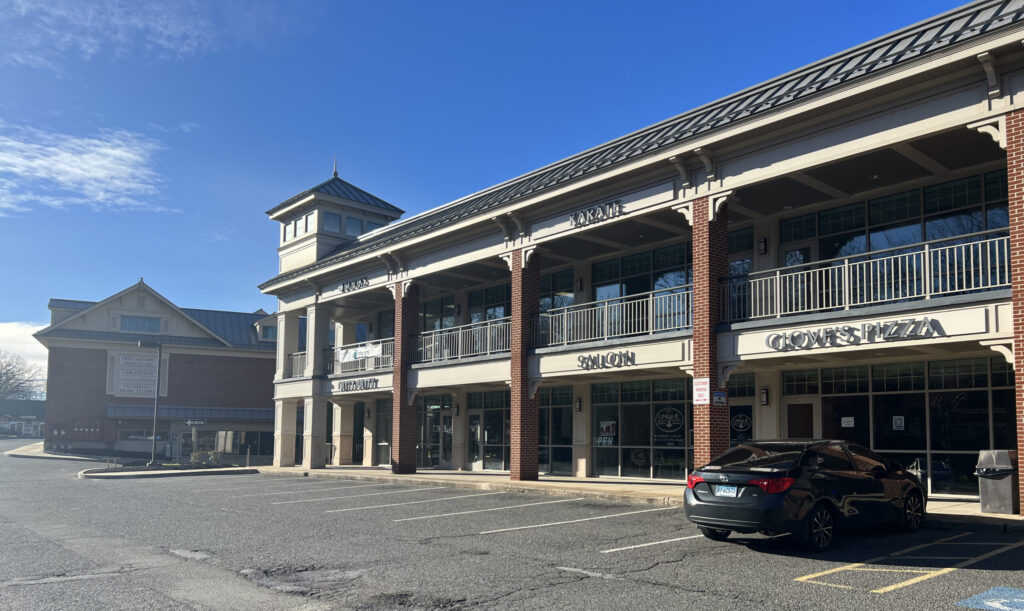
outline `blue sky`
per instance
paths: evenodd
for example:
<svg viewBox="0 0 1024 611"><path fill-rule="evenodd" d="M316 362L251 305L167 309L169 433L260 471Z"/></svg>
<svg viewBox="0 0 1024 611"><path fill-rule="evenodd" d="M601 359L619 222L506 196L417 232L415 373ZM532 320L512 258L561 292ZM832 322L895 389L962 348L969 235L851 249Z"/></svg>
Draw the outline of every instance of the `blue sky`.
<svg viewBox="0 0 1024 611"><path fill-rule="evenodd" d="M960 5L946 0L723 2L565 0L512 2L312 1L303 2L52 0L0 0L0 247L6 286L0 305L0 348L39 363L46 353L29 335L48 320L48 298L100 300L142 278L179 306L246 311L276 309L275 300L259 293L256 285L276 274L277 228L263 213L279 202L328 178L336 154L341 177L413 215Z"/></svg>

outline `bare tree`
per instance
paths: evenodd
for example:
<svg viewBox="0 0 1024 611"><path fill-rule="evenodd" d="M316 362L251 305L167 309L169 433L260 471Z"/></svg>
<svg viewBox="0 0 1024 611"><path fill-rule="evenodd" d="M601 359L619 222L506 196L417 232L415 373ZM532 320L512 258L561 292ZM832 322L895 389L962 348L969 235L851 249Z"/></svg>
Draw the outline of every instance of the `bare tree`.
<svg viewBox="0 0 1024 611"><path fill-rule="evenodd" d="M0 399L27 399L41 391L45 381L41 368L27 364L23 358L15 354L7 352L0 352Z"/></svg>

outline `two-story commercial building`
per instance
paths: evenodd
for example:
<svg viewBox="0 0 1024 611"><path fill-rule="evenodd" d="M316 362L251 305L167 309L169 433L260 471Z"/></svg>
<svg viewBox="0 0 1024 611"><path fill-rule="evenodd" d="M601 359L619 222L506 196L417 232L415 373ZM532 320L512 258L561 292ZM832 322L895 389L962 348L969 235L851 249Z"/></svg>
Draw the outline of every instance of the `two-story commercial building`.
<svg viewBox="0 0 1024 611"><path fill-rule="evenodd" d="M298 412L303 412L303 465L348 464L387 465L400 474L428 467L507 471L515 481L545 473L682 480L691 469L743 439L824 437L856 440L922 474L931 495L977 496L974 468L979 449L1018 447L1024 434L1019 384L1024 357L1013 345L1024 333L1024 274L1012 274L1024 251L1024 3L985 0L954 10L432 210L399 221L401 211L336 176L267 212L280 225L280 272L260 287L279 299L275 408L276 464L291 465Z"/></svg>
<svg viewBox="0 0 1024 611"><path fill-rule="evenodd" d="M192 452L216 451L229 461L269 462L273 449L273 377L277 318L262 311L248 313L179 307L141 281L99 302L63 299L50 299L51 324L34 335L48 350L46 418L44 442L49 450L150 457L155 437L158 458L190 460Z"/></svg>

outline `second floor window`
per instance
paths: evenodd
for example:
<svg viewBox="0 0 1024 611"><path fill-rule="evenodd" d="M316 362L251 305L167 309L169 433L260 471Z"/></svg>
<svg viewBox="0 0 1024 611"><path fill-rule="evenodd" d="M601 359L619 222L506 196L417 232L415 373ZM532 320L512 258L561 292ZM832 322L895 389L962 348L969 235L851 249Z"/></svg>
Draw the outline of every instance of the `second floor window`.
<svg viewBox="0 0 1024 611"><path fill-rule="evenodd" d="M153 317L131 316L120 316L120 329L123 331L138 331L148 333L159 333L161 329L161 319Z"/></svg>

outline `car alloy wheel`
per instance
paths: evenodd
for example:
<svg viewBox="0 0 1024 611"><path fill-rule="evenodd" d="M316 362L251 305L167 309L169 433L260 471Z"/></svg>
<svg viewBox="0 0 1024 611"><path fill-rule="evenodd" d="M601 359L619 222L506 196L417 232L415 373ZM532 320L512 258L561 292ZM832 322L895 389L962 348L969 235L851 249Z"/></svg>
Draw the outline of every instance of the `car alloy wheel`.
<svg viewBox="0 0 1024 611"><path fill-rule="evenodd" d="M829 548L833 542L835 531L835 520L832 512L827 506L822 504L815 507L807 517L805 541L812 551L823 551Z"/></svg>
<svg viewBox="0 0 1024 611"><path fill-rule="evenodd" d="M699 527L700 532L707 538L717 541L724 541L730 536L731 531L723 529L718 529L706 527Z"/></svg>
<svg viewBox="0 0 1024 611"><path fill-rule="evenodd" d="M924 518L924 508L921 495L916 492L911 492L905 498L902 524L904 531L913 532L919 529L923 522Z"/></svg>

